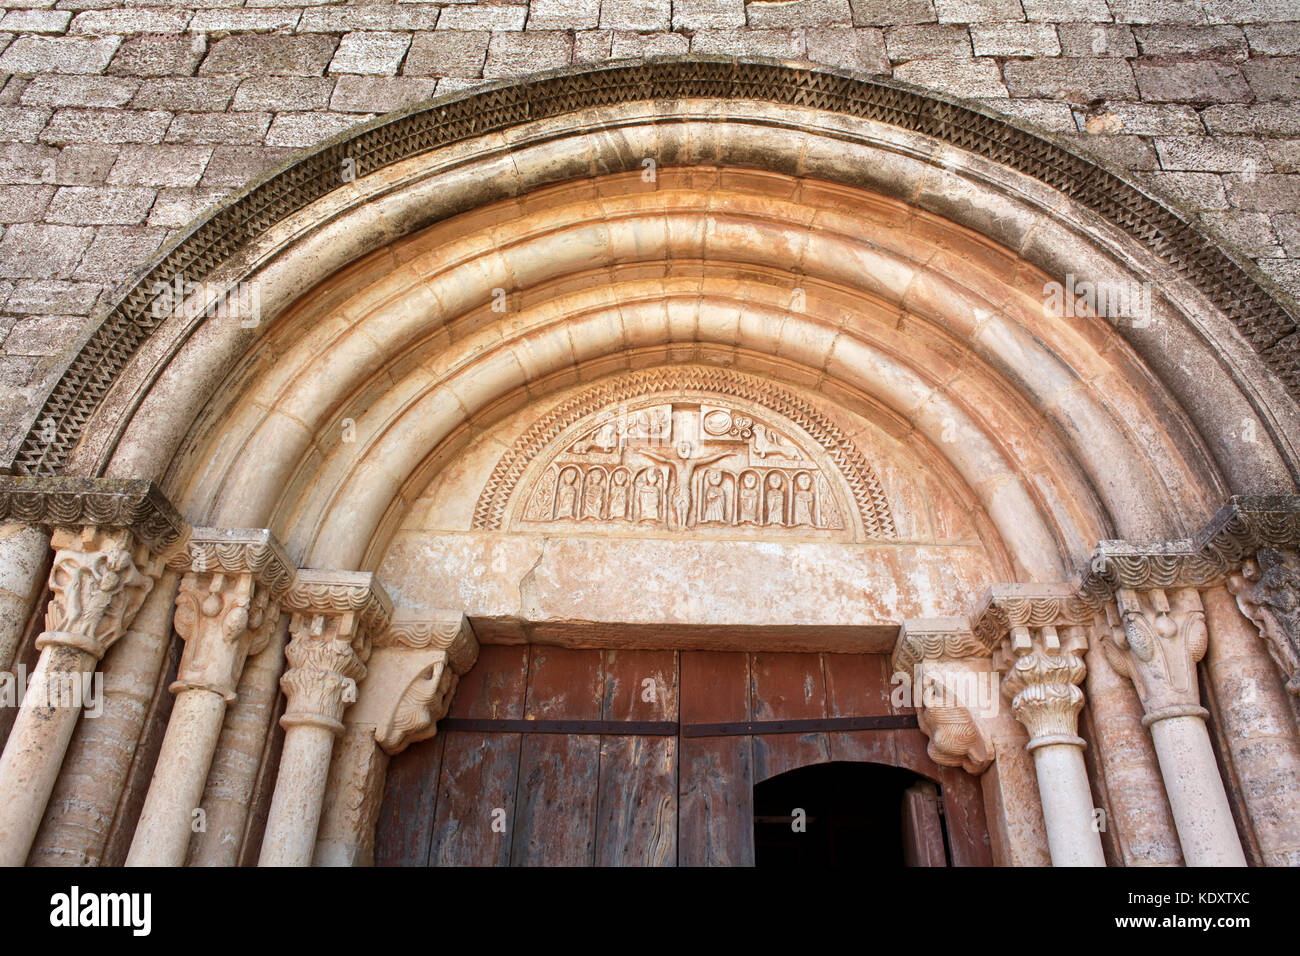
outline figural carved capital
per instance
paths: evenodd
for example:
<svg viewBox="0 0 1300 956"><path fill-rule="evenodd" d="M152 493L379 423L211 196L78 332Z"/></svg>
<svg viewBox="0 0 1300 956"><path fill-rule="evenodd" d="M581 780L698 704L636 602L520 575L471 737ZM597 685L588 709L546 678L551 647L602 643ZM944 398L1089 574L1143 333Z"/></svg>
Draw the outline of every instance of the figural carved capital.
<svg viewBox="0 0 1300 956"><path fill-rule="evenodd" d="M903 703L916 707L920 729L928 736L927 753L934 762L943 766L958 766L975 775L983 774L994 758L992 723L999 711L997 680L986 651L975 641L967 621L957 618L912 619L903 623L893 655L894 686L905 691Z"/></svg>
<svg viewBox="0 0 1300 956"><path fill-rule="evenodd" d="M1228 576L1227 588L1234 596L1243 614L1255 624L1285 682L1286 691L1295 696L1300 696L1300 554L1261 547L1256 558L1246 560L1240 573Z"/></svg>
<svg viewBox="0 0 1300 956"><path fill-rule="evenodd" d="M51 537L55 553L49 579L52 596L46 612L45 630L37 639L36 646L61 645L84 651L99 660L123 633L145 600L160 570L147 547L134 541L131 532L121 529L100 530L91 526L77 530L58 528Z"/></svg>
<svg viewBox="0 0 1300 956"><path fill-rule="evenodd" d="M1083 747L1084 743L1077 733L1078 715L1085 703L1081 685L1087 672L1083 657L1088 647L1085 626L1092 621L1092 613L1069 585L1062 584L1001 584L993 586L980 604L974 629L978 640L992 651L995 668L1003 675L1002 692L1010 701L1013 715L1024 725L1030 736L1029 750L1057 743Z"/></svg>
<svg viewBox="0 0 1300 956"><path fill-rule="evenodd" d="M386 628L392 613L392 602L371 573L342 571L300 570L281 603L291 612L290 629L292 637L286 650L289 668L281 678L281 687L287 698L286 712L281 719L282 726L311 725L323 727L339 734L344 729L342 718L345 708L357 699L356 685L366 674L365 663L370 654L372 635Z"/></svg>
<svg viewBox="0 0 1300 956"><path fill-rule="evenodd" d="M268 530L195 528L185 551L167 563L175 569L189 568L182 578L176 600L175 628L186 643L177 678L170 688L173 693L196 688L219 694L228 702L235 700L235 689L247 657L263 650L280 617L279 601L293 580L294 568Z"/></svg>
<svg viewBox="0 0 1300 956"><path fill-rule="evenodd" d="M1117 672L1129 678L1137 691L1145 712L1143 721L1146 726L1163 719L1182 716L1206 717L1208 712L1200 706L1196 666L1206 653L1208 638L1205 615L1198 593L1190 588L1169 592L1158 588L1140 592L1127 588L1116 591L1115 605L1106 605L1110 636L1101 643L1108 660Z"/></svg>
<svg viewBox="0 0 1300 956"><path fill-rule="evenodd" d="M460 676L467 672L477 658L478 643L464 614L455 613L431 619L394 621L388 630L377 637L357 705L349 715L349 724L374 725L376 742L389 754L396 754L411 744L435 736L436 722L445 716Z"/></svg>

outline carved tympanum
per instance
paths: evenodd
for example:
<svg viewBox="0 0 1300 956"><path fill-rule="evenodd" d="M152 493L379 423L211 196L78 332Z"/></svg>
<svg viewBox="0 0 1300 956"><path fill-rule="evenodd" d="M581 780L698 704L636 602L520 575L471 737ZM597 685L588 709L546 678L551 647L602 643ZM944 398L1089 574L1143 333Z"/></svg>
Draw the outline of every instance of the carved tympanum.
<svg viewBox="0 0 1300 956"><path fill-rule="evenodd" d="M606 383L563 403L534 424L496 466L475 511L474 527L531 529L600 527L610 530L707 534L781 533L845 539L895 537L894 522L878 478L848 436L809 402L781 387L726 370L685 368L649 370Z"/></svg>

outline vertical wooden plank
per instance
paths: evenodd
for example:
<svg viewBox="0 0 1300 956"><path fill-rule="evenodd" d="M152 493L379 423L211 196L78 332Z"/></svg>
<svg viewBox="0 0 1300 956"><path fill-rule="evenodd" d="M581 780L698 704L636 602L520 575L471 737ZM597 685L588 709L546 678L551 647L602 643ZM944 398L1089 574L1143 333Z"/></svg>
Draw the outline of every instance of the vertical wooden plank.
<svg viewBox="0 0 1300 956"><path fill-rule="evenodd" d="M606 736L600 742L599 779L594 862L601 866L674 866L677 861L677 741L676 737ZM603 685L601 719L614 721L676 721L678 710L677 654L673 651L603 651Z"/></svg>
<svg viewBox="0 0 1300 956"><path fill-rule="evenodd" d="M903 836L905 865L915 867L943 867L947 865L947 860L938 808L938 792L933 783L920 782L904 791L903 804Z"/></svg>
<svg viewBox="0 0 1300 956"><path fill-rule="evenodd" d="M600 739L597 735L526 734L521 747L519 771L519 792L516 802L511 865L590 865L594 862L596 805L599 775ZM599 719L601 710L602 672L601 651L535 646L530 663L525 712L526 719Z"/></svg>
<svg viewBox="0 0 1300 956"><path fill-rule="evenodd" d="M826 689L821 655L816 653L754 653L751 660L751 718L757 721L789 719L819 719L826 716ZM757 735L753 741L754 781L758 782L795 768L827 762L831 757L826 733Z"/></svg>
<svg viewBox="0 0 1300 956"><path fill-rule="evenodd" d="M945 767L940 770L943 807L952 867L988 867L994 865L982 794L979 780L960 768Z"/></svg>
<svg viewBox="0 0 1300 956"><path fill-rule="evenodd" d="M513 823L519 767L520 735L461 732L443 732L444 741L428 861L436 866L508 866L514 837ZM484 645L475 666L460 681L448 715L463 718L518 719L523 716L529 649L521 646Z"/></svg>
<svg viewBox="0 0 1300 956"><path fill-rule="evenodd" d="M374 861L376 866L422 867L428 864L445 736L440 734L433 738L412 745L390 760L375 832Z"/></svg>
<svg viewBox="0 0 1300 956"><path fill-rule="evenodd" d="M883 716L895 713L890 703L890 677L892 669L887 655L871 654L823 654L827 688L827 717ZM895 765L897 758L893 731L856 731L831 734L830 759L836 761L855 761Z"/></svg>
<svg viewBox="0 0 1300 956"><path fill-rule="evenodd" d="M678 863L684 866L752 866L754 862L753 819L753 774L751 737L683 738L680 745L679 786ZM683 652L680 657L681 688L680 707L682 724L745 721L749 715L749 656L743 653Z"/></svg>

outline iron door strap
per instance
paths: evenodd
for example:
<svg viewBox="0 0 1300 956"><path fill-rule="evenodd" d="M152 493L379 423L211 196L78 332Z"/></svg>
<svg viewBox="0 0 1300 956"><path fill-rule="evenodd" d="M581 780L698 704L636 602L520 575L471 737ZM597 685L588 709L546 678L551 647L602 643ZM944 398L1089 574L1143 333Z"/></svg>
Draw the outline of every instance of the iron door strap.
<svg viewBox="0 0 1300 956"><path fill-rule="evenodd" d="M452 731L498 733L628 736L681 736L687 738L830 732L876 731L918 728L918 722L914 714L813 719L686 724L670 721L623 721L443 718L438 728L445 732Z"/></svg>

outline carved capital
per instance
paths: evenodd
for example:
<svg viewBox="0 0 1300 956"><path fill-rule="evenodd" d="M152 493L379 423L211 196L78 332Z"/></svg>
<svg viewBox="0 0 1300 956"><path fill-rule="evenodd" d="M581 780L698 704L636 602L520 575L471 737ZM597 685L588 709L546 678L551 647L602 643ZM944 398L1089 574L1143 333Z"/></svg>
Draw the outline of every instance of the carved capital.
<svg viewBox="0 0 1300 956"><path fill-rule="evenodd" d="M435 736L437 721L445 715L459 677L470 669L477 657L478 645L467 619L461 614L450 614L436 619L395 621L377 641L357 706L349 717L349 724L366 724L375 726L375 738L387 753L396 754L411 744Z"/></svg>
<svg viewBox="0 0 1300 956"><path fill-rule="evenodd" d="M995 668L1003 675L1002 692L1011 702L1012 714L1024 725L1030 736L1029 749L1060 743L1083 746L1084 742L1077 734L1077 718L1085 700L1080 686L1087 672L1083 657L1088 645L1084 626L1092 621L1092 612L1068 584L999 584L992 587L977 610L975 628L977 640L992 652Z"/></svg>
<svg viewBox="0 0 1300 956"><path fill-rule="evenodd" d="M176 681L169 687L173 693L195 688L211 691L231 702L246 658L263 650L280 617L279 600L293 580L294 568L268 530L254 529L222 529L196 528L184 551L172 558L167 565L177 570L188 569L182 578L176 600L175 628L186 643Z"/></svg>
<svg viewBox="0 0 1300 956"><path fill-rule="evenodd" d="M927 753L940 766L959 766L977 776L986 770L994 757L992 724L1000 712L997 679L986 651L976 642L966 621L958 618L913 619L903 623L893 656L895 685L901 684L907 693L905 702L916 707L920 729L928 736Z"/></svg>
<svg viewBox="0 0 1300 956"><path fill-rule="evenodd" d="M1300 696L1300 554L1262 547L1255 559L1246 559L1240 573L1228 576L1227 589L1234 595L1243 614L1255 624L1285 682L1286 691L1295 696Z"/></svg>
<svg viewBox="0 0 1300 956"><path fill-rule="evenodd" d="M46 612L45 630L37 639L36 646L63 645L87 652L98 660L125 631L154 584L160 569L146 546L135 543L130 532L122 529L101 530L86 526L79 531L58 528L51 539L55 552L49 582L52 596Z"/></svg>
<svg viewBox="0 0 1300 956"><path fill-rule="evenodd" d="M293 613L290 622L291 639L286 651L289 668L280 680L288 701L281 722L282 726L309 725L322 726L336 733L343 731L342 716L346 707L357 699L356 684L366 673L365 662L370 655L372 634L386 628L392 612L392 602L371 573L322 570L300 570L281 603Z"/></svg>
<svg viewBox="0 0 1300 956"><path fill-rule="evenodd" d="M1189 588L1170 593L1158 588L1140 592L1128 588L1117 591L1115 604L1105 606L1111 634L1102 644L1108 660L1117 671L1132 681L1145 710L1144 725L1175 716L1206 716L1207 712L1200 706L1196 666L1207 651L1208 637L1204 611L1197 592Z"/></svg>

